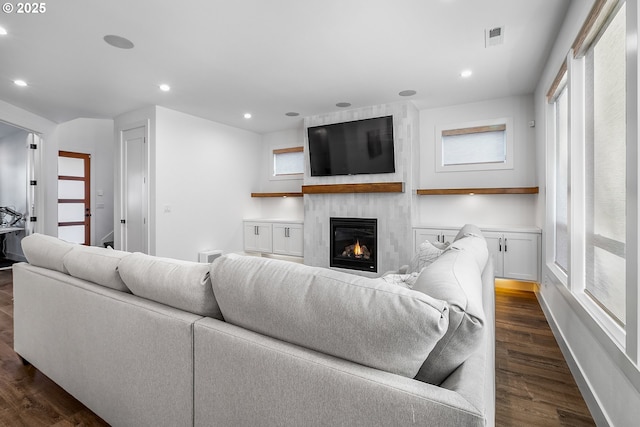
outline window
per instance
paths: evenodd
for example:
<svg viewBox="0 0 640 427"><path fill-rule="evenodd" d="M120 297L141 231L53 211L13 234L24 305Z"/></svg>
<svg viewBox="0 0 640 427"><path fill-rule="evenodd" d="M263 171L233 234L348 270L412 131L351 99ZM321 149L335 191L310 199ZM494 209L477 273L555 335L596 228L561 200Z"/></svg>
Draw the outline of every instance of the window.
<svg viewBox="0 0 640 427"><path fill-rule="evenodd" d="M508 169L513 167L512 143L510 120L506 119L499 119L491 121L465 124L436 129L440 140L436 147L436 155L439 160L436 166L436 171L440 172L449 171L480 170Z"/></svg>
<svg viewBox="0 0 640 427"><path fill-rule="evenodd" d="M555 143L556 147L555 158L555 219L554 260L556 265L566 274L569 269L569 231L568 227L569 209L569 105L568 88L566 86L561 89L554 103L555 121Z"/></svg>
<svg viewBox="0 0 640 427"><path fill-rule="evenodd" d="M621 325L625 324L626 267L625 254L626 230L626 46L626 20L625 5L621 6L608 25L585 54L585 202L585 292Z"/></svg>
<svg viewBox="0 0 640 427"><path fill-rule="evenodd" d="M299 178L304 172L304 158L303 147L293 147L273 150L273 177L280 177Z"/></svg>

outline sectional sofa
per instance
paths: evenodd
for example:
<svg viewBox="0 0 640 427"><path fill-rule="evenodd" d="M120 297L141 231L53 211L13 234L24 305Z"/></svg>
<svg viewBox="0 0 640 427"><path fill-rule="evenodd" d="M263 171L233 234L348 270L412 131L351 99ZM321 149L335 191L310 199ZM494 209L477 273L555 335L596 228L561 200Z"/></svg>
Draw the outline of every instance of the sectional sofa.
<svg viewBox="0 0 640 427"><path fill-rule="evenodd" d="M409 286L278 260L228 254L207 265L100 248L76 246L38 233L22 239L27 262L14 265L14 349L18 355L41 371L113 426L311 426L315 425L382 426L406 425L479 426L495 424L493 266L478 228L465 225L449 248L439 248L412 276Z"/></svg>

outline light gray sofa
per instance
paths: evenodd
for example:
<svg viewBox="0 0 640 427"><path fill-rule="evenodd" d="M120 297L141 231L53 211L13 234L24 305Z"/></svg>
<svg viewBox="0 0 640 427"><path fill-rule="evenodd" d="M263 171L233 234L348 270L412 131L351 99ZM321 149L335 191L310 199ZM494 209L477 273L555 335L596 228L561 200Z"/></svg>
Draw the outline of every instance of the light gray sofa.
<svg viewBox="0 0 640 427"><path fill-rule="evenodd" d="M226 255L209 265L192 263L104 249L75 246L44 235L31 235L22 241L28 263L14 264L14 351L114 426L290 426L313 425L378 426L407 425L475 426L494 425L495 386L494 379L494 290L492 260L486 256L486 244L475 226L464 226L453 246L423 269L410 289L376 279L270 259Z"/></svg>

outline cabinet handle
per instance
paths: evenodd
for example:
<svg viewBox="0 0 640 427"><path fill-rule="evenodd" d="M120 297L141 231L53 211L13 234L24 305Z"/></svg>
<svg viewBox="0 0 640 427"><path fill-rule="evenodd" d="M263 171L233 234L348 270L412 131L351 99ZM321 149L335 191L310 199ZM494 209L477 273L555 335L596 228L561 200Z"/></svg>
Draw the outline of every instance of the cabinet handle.
<svg viewBox="0 0 640 427"><path fill-rule="evenodd" d="M440 242L440 235L437 235L437 241Z"/></svg>
<svg viewBox="0 0 640 427"><path fill-rule="evenodd" d="M445 243L445 237L443 233L441 235L441 243Z"/></svg>
<svg viewBox="0 0 640 427"><path fill-rule="evenodd" d="M502 251L502 238L499 238L499 252Z"/></svg>
<svg viewBox="0 0 640 427"><path fill-rule="evenodd" d="M289 228L287 227L285 227L285 237L287 237L288 239L289 235Z"/></svg>
<svg viewBox="0 0 640 427"><path fill-rule="evenodd" d="M504 243L504 251L507 252L507 238L505 238Z"/></svg>
<svg viewBox="0 0 640 427"><path fill-rule="evenodd" d="M259 228L258 226L254 226L254 233L255 235L259 235Z"/></svg>

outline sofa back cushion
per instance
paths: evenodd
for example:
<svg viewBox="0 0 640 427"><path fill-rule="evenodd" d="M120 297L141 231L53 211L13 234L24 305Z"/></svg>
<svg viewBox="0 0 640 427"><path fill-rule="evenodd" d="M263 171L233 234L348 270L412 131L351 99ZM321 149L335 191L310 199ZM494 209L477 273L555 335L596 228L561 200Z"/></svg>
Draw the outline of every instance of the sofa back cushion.
<svg viewBox="0 0 640 427"><path fill-rule="evenodd" d="M221 313L211 287L209 265L198 263L158 257L138 253L134 253L121 259L118 267L118 271L124 283L131 291L135 295L196 314L222 319Z"/></svg>
<svg viewBox="0 0 640 427"><path fill-rule="evenodd" d="M29 264L61 272L67 274L69 273L64 264L63 259L66 254L73 249L76 245L69 243L58 238L38 233L34 233L22 239L21 243L24 254Z"/></svg>
<svg viewBox="0 0 640 427"><path fill-rule="evenodd" d="M478 266L475 255L469 250L453 248L439 257L437 261L423 269L415 283L413 289L424 293L434 298L445 300L449 305L449 324L447 332L434 348L416 376L418 380L438 385L443 381L477 349L483 339L485 318L482 303L482 288L481 271Z"/></svg>
<svg viewBox="0 0 640 427"><path fill-rule="evenodd" d="M122 280L118 272L118 264L123 257L130 255L130 253L106 248L77 245L63 257L63 263L70 275L85 280L107 287L125 292L131 292Z"/></svg>
<svg viewBox="0 0 640 427"><path fill-rule="evenodd" d="M327 354L371 367L413 378L424 361L448 328L448 309L445 303L421 293L389 284L380 279L371 279L332 270L272 259L226 255L214 261L211 266L212 285L225 321L252 331Z"/></svg>

